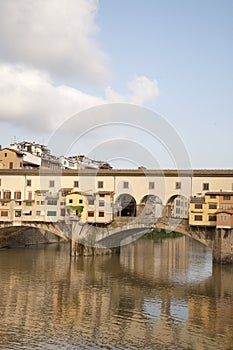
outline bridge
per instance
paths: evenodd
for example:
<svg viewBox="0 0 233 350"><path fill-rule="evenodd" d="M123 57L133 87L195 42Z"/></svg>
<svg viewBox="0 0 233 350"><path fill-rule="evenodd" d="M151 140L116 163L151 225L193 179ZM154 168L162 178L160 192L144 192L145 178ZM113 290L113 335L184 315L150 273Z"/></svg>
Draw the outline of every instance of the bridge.
<svg viewBox="0 0 233 350"><path fill-rule="evenodd" d="M88 255L96 255L111 254L114 252L119 252L121 246L132 243L141 237L146 233L156 229L157 231L164 230L168 232L174 231L181 233L190 237L209 247L213 250L213 261L219 263L233 263L233 230L216 229L215 227L191 227L188 222L188 219L179 219L163 216L156 220L138 216L140 217L130 219L133 220L122 226L112 228L111 225L100 227L75 220L52 222L43 222L16 220L9 222L0 221L0 248L6 246L7 239L11 236L16 234L20 235L25 230L34 228L44 234L48 232L65 241L70 241L70 252L71 256Z"/></svg>

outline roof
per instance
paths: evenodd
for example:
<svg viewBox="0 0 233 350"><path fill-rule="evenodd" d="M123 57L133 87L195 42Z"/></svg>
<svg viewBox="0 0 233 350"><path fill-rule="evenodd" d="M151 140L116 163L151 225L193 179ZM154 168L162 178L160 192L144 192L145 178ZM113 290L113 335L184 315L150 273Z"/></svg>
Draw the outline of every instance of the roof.
<svg viewBox="0 0 233 350"><path fill-rule="evenodd" d="M231 191L227 192L227 191L222 192L224 191L220 191L218 192L206 192L205 195L229 195L233 196L233 192Z"/></svg>
<svg viewBox="0 0 233 350"><path fill-rule="evenodd" d="M14 149L8 148L4 148L0 150L2 151L6 151L4 150L10 151L19 155L23 156L25 154L22 152Z"/></svg>
<svg viewBox="0 0 233 350"><path fill-rule="evenodd" d="M217 210L215 214L219 214L224 213L231 215L233 215L233 210L231 209L219 209L218 212Z"/></svg>

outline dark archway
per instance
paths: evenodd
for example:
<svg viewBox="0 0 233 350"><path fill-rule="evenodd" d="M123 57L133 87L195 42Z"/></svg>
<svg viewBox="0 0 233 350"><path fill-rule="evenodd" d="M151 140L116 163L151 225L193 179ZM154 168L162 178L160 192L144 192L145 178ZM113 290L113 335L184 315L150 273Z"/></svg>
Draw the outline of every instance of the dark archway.
<svg viewBox="0 0 233 350"><path fill-rule="evenodd" d="M126 217L135 217L136 215L136 201L133 196L132 196L128 194L122 194L117 198L115 206L117 214L117 216Z"/></svg>
<svg viewBox="0 0 233 350"><path fill-rule="evenodd" d="M189 201L185 196L179 195L172 195L167 202L166 209L166 215L173 218L186 219L188 218L189 206Z"/></svg>
<svg viewBox="0 0 233 350"><path fill-rule="evenodd" d="M154 218L158 218L161 217L162 213L163 206L162 201L158 196L149 194L143 197L140 204L141 210L140 210L142 215L146 217Z"/></svg>

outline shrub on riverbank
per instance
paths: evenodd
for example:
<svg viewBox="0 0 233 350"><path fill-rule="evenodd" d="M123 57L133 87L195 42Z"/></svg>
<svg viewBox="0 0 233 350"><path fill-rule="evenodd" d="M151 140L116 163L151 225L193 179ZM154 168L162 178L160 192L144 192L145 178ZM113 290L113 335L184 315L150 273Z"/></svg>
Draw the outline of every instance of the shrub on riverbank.
<svg viewBox="0 0 233 350"><path fill-rule="evenodd" d="M152 231L147 233L141 238L148 239L165 238L176 238L181 237L184 235L178 232L172 231L161 230L159 231L154 230Z"/></svg>

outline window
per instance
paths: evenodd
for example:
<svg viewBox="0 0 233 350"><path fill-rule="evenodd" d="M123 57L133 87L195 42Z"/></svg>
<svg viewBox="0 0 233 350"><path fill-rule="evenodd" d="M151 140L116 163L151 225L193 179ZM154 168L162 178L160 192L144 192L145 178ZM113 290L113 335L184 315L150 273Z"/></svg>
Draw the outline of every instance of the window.
<svg viewBox="0 0 233 350"><path fill-rule="evenodd" d="M209 189L209 183L203 183L203 191L208 191Z"/></svg>
<svg viewBox="0 0 233 350"><path fill-rule="evenodd" d="M83 204L83 199L79 199L79 204Z"/></svg>
<svg viewBox="0 0 233 350"><path fill-rule="evenodd" d="M3 154L6 156L4 157L7 157L7 153Z"/></svg>
<svg viewBox="0 0 233 350"><path fill-rule="evenodd" d="M55 211L47 211L47 216L51 216L55 217L57 214L57 212Z"/></svg>
<svg viewBox="0 0 233 350"><path fill-rule="evenodd" d="M180 200L176 200L176 206L180 206Z"/></svg>
<svg viewBox="0 0 233 350"><path fill-rule="evenodd" d="M27 180L26 183L27 186L31 186L32 181L31 180Z"/></svg>
<svg viewBox="0 0 233 350"><path fill-rule="evenodd" d="M209 217L209 221L216 221L216 215L210 215Z"/></svg>
<svg viewBox="0 0 233 350"><path fill-rule="evenodd" d="M57 200L48 200L47 203L47 205L57 205Z"/></svg>
<svg viewBox="0 0 233 350"><path fill-rule="evenodd" d="M1 211L1 216L4 217L8 217L8 211Z"/></svg>
<svg viewBox="0 0 233 350"><path fill-rule="evenodd" d="M103 211L99 211L99 217L104 217L104 212Z"/></svg>
<svg viewBox="0 0 233 350"><path fill-rule="evenodd" d="M196 204L195 205L195 209L202 209L202 204L198 204L200 203Z"/></svg>
<svg viewBox="0 0 233 350"><path fill-rule="evenodd" d="M73 203L73 199L69 199L69 204L72 204Z"/></svg>
<svg viewBox="0 0 233 350"><path fill-rule="evenodd" d="M98 188L103 188L103 181L98 181Z"/></svg>
<svg viewBox="0 0 233 350"><path fill-rule="evenodd" d="M20 163L20 167L22 168L23 167L23 163L21 161Z"/></svg>
<svg viewBox="0 0 233 350"><path fill-rule="evenodd" d="M74 181L74 187L77 187L75 188L79 187L79 181Z"/></svg>
<svg viewBox="0 0 233 350"><path fill-rule="evenodd" d="M89 206L90 205L94 205L94 198L89 198L88 201Z"/></svg>
<svg viewBox="0 0 233 350"><path fill-rule="evenodd" d="M123 187L124 189L128 189L129 187L129 183L127 182L123 182Z"/></svg>
<svg viewBox="0 0 233 350"><path fill-rule="evenodd" d="M210 198L214 199L215 197L216 199L216 195L212 194L211 193Z"/></svg>
<svg viewBox="0 0 233 350"><path fill-rule="evenodd" d="M28 199L31 200L32 198L32 192L30 190L28 193Z"/></svg>
<svg viewBox="0 0 233 350"><path fill-rule="evenodd" d="M176 208L176 214L180 214L180 208Z"/></svg>
<svg viewBox="0 0 233 350"><path fill-rule="evenodd" d="M41 211L36 211L36 216L40 216L41 215Z"/></svg>
<svg viewBox="0 0 233 350"><path fill-rule="evenodd" d="M94 211L88 211L88 217L94 217Z"/></svg>
<svg viewBox="0 0 233 350"><path fill-rule="evenodd" d="M21 210L16 210L15 213L15 217L21 217Z"/></svg>
<svg viewBox="0 0 233 350"><path fill-rule="evenodd" d="M102 200L100 200L99 203L99 207L104 207L105 206L105 202Z"/></svg>
<svg viewBox="0 0 233 350"><path fill-rule="evenodd" d="M60 211L60 216L65 216L65 209L63 207Z"/></svg>
<svg viewBox="0 0 233 350"><path fill-rule="evenodd" d="M195 215L194 218L195 221L202 221L202 215Z"/></svg>
<svg viewBox="0 0 233 350"><path fill-rule="evenodd" d="M21 199L21 192L20 191L16 191L14 194L14 199L19 200Z"/></svg>
<svg viewBox="0 0 233 350"><path fill-rule="evenodd" d="M230 204L226 204L226 209L231 209L231 205Z"/></svg>
<svg viewBox="0 0 233 350"><path fill-rule="evenodd" d="M41 205L45 205L45 201L41 201Z"/></svg>
<svg viewBox="0 0 233 350"><path fill-rule="evenodd" d="M220 216L220 221L222 222L226 222L227 220L227 216L222 216L224 215Z"/></svg>
<svg viewBox="0 0 233 350"><path fill-rule="evenodd" d="M181 182L176 182L175 188L177 189L181 189Z"/></svg>
<svg viewBox="0 0 233 350"><path fill-rule="evenodd" d="M9 165L9 169L13 169L13 162L10 162Z"/></svg>
<svg viewBox="0 0 233 350"><path fill-rule="evenodd" d="M149 189L151 189L151 190L155 188L155 183L153 182L149 182Z"/></svg>
<svg viewBox="0 0 233 350"><path fill-rule="evenodd" d="M229 195L224 195L223 198L223 200L230 200L231 198L231 196Z"/></svg>
<svg viewBox="0 0 233 350"><path fill-rule="evenodd" d="M32 202L26 202L26 206L32 206Z"/></svg>
<svg viewBox="0 0 233 350"><path fill-rule="evenodd" d="M11 199L11 192L9 191L5 191L4 194L4 199Z"/></svg>
<svg viewBox="0 0 233 350"><path fill-rule="evenodd" d="M50 187L55 187L55 181L54 180L50 180L49 183L49 187L52 188Z"/></svg>
<svg viewBox="0 0 233 350"><path fill-rule="evenodd" d="M105 194L99 194L99 197L105 197Z"/></svg>
<svg viewBox="0 0 233 350"><path fill-rule="evenodd" d="M1 185L1 178L0 180L0 187Z"/></svg>
<svg viewBox="0 0 233 350"><path fill-rule="evenodd" d="M66 203L63 201L61 203L60 201L60 206L65 206Z"/></svg>
<svg viewBox="0 0 233 350"><path fill-rule="evenodd" d="M217 204L215 203L211 203L213 204L209 204L209 209L217 209Z"/></svg>

